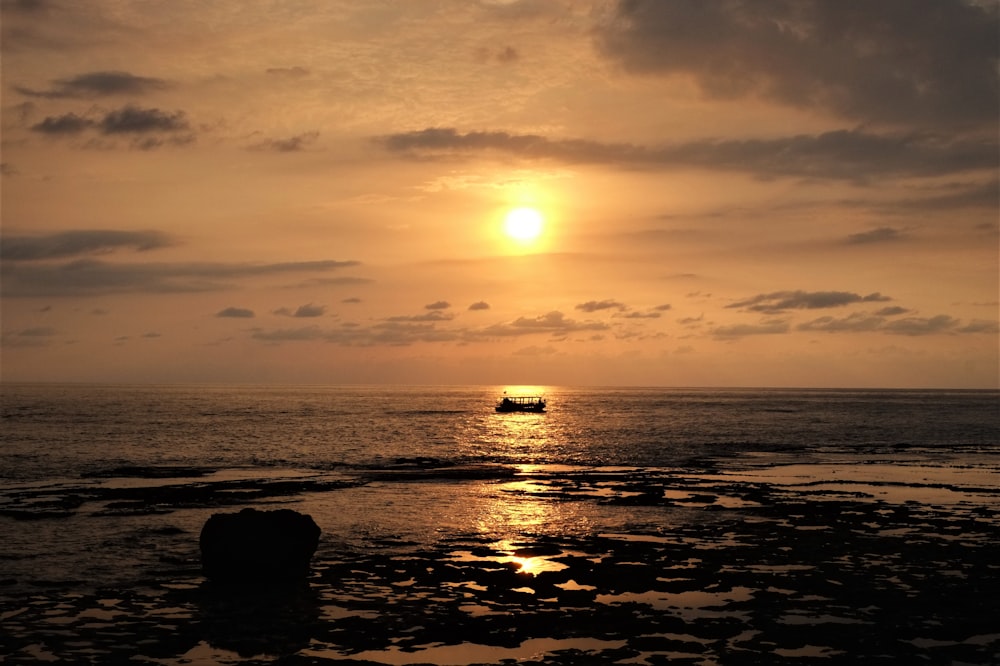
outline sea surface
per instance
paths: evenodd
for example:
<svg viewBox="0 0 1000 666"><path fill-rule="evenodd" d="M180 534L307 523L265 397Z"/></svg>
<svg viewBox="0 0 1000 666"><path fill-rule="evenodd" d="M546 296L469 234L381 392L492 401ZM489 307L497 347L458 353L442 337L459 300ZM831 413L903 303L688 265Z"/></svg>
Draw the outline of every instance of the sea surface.
<svg viewBox="0 0 1000 666"><path fill-rule="evenodd" d="M765 651L767 629L746 628L719 639L716 629L648 633L644 639L564 629L547 636L515 625L516 640L436 636L407 643L408 631L360 645L320 629L293 644L271 643L243 649L189 630L203 602L169 596L200 588L198 533L210 514L247 508L292 508L312 516L322 530L315 582L320 610L307 619L317 627L365 619L386 631L392 613L339 593L332 572L352 557L377 567L402 557L516 563L522 575L580 567L585 547L612 551L638 542L663 543L685 530L684 548L732 547L733 527L763 521L757 508L807 503L834 524L846 502L874 520L893 514L885 538L916 529L897 512L923 506L933 516L922 523L967 539L972 559L1000 544L1000 391L582 388L493 386L464 387L81 385L3 384L0 444L0 617L14 637L0 640L0 660L96 663L124 656L112 644L116 628L134 639L133 663L250 663L294 655L314 661L355 658L374 663L488 663L506 658L558 664L557 654L591 655L594 663L653 663L669 658L703 664L726 663L731 650ZM948 663L958 648L968 663L987 663L1000 653L1000 626L947 640L908 635L900 644L931 663ZM667 594L663 575L649 583L650 597L623 598L567 579L564 584L592 591L588 612L708 608ZM788 658L853 658L851 643L816 645L811 641L773 649ZM497 414L492 407L505 390L510 395L544 395L549 404L545 414ZM735 577L723 602L740 607L765 593ZM406 585L446 588L440 577L423 582L417 574L384 586L405 601ZM998 570L980 563L974 573L986 591L997 592ZM805 536L831 526L793 525L772 511L765 518ZM467 605L480 587L463 591L470 617L490 616L487 603ZM522 556L526 544L537 553L561 552L565 559ZM700 594L712 587L700 571L690 577ZM157 639L165 626L188 641ZM860 655L893 653L865 643ZM883 554L895 546L880 544L871 547ZM748 540L766 537L749 527ZM709 613L696 622L721 621Z"/></svg>

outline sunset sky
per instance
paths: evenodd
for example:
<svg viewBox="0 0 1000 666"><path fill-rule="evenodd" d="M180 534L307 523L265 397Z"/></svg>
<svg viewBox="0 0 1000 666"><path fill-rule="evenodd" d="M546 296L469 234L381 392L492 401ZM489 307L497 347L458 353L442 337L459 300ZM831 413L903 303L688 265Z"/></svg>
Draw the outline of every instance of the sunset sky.
<svg viewBox="0 0 1000 666"><path fill-rule="evenodd" d="M2 0L2 381L51 381L888 387L997 387L998 383L998 6L995 1L925 0L429 0L147 1ZM505 215L518 207L542 217L541 234L531 240L505 235Z"/></svg>

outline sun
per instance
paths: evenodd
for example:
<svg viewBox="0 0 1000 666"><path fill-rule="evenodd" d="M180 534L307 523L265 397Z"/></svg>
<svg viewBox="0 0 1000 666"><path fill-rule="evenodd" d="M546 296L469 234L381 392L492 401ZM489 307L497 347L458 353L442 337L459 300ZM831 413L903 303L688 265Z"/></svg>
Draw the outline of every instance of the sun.
<svg viewBox="0 0 1000 666"><path fill-rule="evenodd" d="M512 239L522 242L529 242L538 238L542 233L544 224L543 217L539 211L529 207L518 207L509 211L504 218L504 231Z"/></svg>

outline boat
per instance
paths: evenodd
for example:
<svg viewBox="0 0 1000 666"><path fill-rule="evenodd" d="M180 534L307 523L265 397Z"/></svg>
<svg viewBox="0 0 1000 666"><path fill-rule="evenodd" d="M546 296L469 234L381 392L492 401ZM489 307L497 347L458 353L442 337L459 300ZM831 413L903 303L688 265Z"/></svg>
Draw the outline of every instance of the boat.
<svg viewBox="0 0 1000 666"><path fill-rule="evenodd" d="M505 396L498 401L495 408L497 412L505 413L518 412L541 413L545 412L546 403L545 398L538 396Z"/></svg>

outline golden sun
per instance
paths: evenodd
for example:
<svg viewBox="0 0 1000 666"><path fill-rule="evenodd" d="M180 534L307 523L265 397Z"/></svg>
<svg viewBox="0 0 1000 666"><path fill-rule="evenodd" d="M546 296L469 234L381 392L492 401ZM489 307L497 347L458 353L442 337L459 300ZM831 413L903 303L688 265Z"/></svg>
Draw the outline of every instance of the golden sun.
<svg viewBox="0 0 1000 666"><path fill-rule="evenodd" d="M530 242L539 237L543 229L543 217L538 210L528 207L521 207L510 210L506 215L504 221L504 231L510 238L522 242Z"/></svg>

